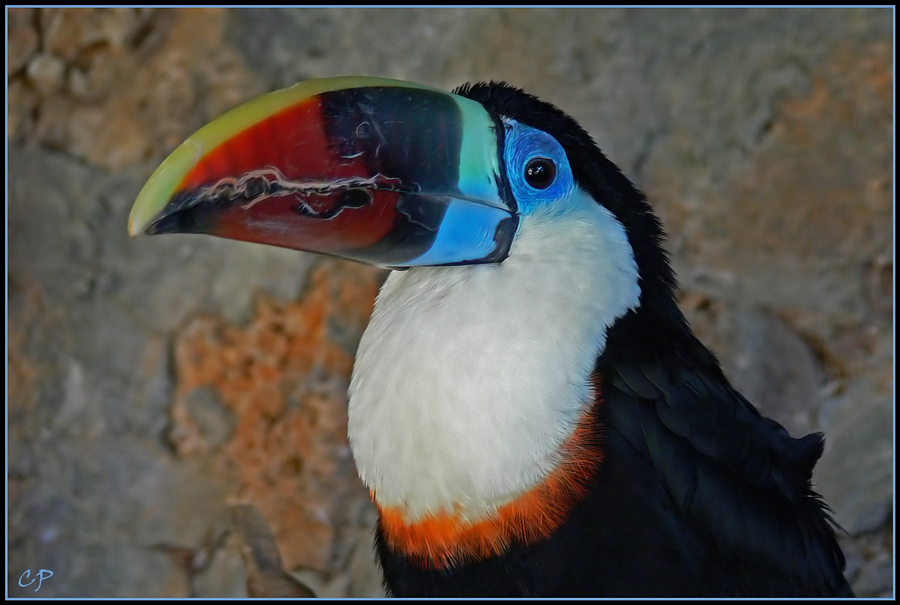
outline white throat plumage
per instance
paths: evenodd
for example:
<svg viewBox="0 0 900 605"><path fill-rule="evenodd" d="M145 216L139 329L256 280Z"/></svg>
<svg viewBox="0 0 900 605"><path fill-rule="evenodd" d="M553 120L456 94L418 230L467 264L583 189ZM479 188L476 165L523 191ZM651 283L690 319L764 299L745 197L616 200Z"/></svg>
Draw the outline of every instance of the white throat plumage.
<svg viewBox="0 0 900 605"><path fill-rule="evenodd" d="M500 264L418 268L391 273L382 288L358 350L349 391L349 439L360 475L382 507L399 507L411 522L431 514L454 513L475 521L539 483L555 467L559 445L569 436L590 397L589 378L595 361L605 344L606 330L620 316L639 305L638 271L623 227L613 215L578 188L569 197L523 216L508 258Z"/></svg>

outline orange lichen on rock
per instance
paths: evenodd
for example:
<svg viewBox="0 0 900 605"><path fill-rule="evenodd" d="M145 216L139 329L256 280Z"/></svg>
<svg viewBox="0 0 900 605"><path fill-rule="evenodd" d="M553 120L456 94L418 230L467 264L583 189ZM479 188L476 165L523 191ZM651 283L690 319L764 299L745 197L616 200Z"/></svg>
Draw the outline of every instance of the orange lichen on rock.
<svg viewBox="0 0 900 605"><path fill-rule="evenodd" d="M234 497L255 504L272 525L288 569L297 566L325 569L331 554L335 520L346 512L348 502L365 500L367 496L353 468L346 436L346 392L354 354L335 341L331 333L335 328L356 342L370 314L382 273L370 268L329 259L311 273L306 294L297 302L279 302L259 294L253 318L246 326L234 326L219 318L206 316L191 321L180 333L175 350L177 382L170 438L179 454L212 456L217 466L235 483ZM204 419L186 404L197 389L212 389L222 413L231 417L233 430L219 447L204 434Z"/></svg>

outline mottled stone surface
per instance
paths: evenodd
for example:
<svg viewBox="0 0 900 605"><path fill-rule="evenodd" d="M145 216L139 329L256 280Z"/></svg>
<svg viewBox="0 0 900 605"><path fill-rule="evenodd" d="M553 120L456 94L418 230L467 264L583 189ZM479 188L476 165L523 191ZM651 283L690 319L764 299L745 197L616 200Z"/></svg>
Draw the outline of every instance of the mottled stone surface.
<svg viewBox="0 0 900 605"><path fill-rule="evenodd" d="M246 575L228 519L228 503L252 503L268 521L287 569L324 596L381 594L371 543L374 514L348 455L344 393L355 347L383 273L285 250L193 236L129 239L124 225L140 186L166 153L212 117L265 91L312 77L358 74L405 78L448 89L467 81L506 80L554 103L578 119L619 166L646 191L670 233L669 247L683 287L682 304L701 339L711 346L740 391L796 434L822 429L829 441L814 478L844 528L849 577L859 595L892 596L893 429L892 14L888 9L693 10L559 9L9 9L9 251L8 452L10 597L244 597ZM53 570L38 592L17 585L21 573Z"/></svg>

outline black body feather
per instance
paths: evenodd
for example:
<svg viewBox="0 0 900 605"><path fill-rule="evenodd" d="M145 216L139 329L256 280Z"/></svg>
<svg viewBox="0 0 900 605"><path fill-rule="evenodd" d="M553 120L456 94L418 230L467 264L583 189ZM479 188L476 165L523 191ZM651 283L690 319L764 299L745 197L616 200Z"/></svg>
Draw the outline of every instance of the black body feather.
<svg viewBox="0 0 900 605"><path fill-rule="evenodd" d="M605 350L596 362L603 402L596 419L603 427L605 457L589 493L550 540L530 546L515 545L505 555L445 570L423 570L388 548L380 531L375 538L389 592L402 596L853 596L843 575L844 557L837 543L828 509L810 485L811 471L822 452L823 438L819 433L793 440L781 425L764 417L730 385L713 354L694 337L674 298L675 279L662 246L663 230L642 193L603 155L586 132L576 122L556 108L505 84L464 86L456 92L479 102L498 118L505 115L553 135L565 149L577 183L617 217L626 229L640 273L641 304L610 327Z"/></svg>

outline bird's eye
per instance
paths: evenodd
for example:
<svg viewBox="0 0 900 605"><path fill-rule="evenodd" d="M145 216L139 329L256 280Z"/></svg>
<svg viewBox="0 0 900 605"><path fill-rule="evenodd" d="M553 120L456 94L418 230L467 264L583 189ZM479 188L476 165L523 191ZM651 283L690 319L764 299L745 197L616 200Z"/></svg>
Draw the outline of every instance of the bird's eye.
<svg viewBox="0 0 900 605"><path fill-rule="evenodd" d="M542 190L546 189L552 185L555 179L557 171L555 163L551 159L538 157L530 160L525 167L524 176L527 183L533 188Z"/></svg>
<svg viewBox="0 0 900 605"><path fill-rule="evenodd" d="M551 208L557 201L566 199L574 188L574 178L565 150L555 138L547 133L505 117L504 146L503 159L512 196L516 204L516 211L520 214L528 214L538 207Z"/></svg>

